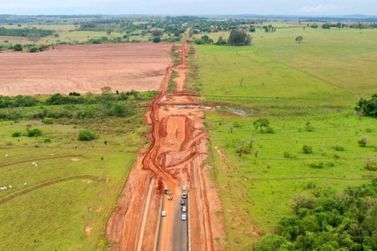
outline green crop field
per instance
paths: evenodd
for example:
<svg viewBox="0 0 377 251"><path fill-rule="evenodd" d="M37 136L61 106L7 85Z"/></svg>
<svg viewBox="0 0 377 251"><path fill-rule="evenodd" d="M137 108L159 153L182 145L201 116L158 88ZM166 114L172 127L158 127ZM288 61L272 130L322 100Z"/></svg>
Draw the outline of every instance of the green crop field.
<svg viewBox="0 0 377 251"><path fill-rule="evenodd" d="M103 250L106 246L105 229L106 223L114 207L129 172L135 160L137 151L146 144L146 138L142 136L147 133L147 128L143 123L144 107L149 98L136 102L142 108L134 110L132 115L120 116L103 116L98 112L94 118L80 118L84 109L89 109L91 105L41 105L30 107L0 109L1 114L20 114L17 120L4 119L0 123L0 250ZM44 108L58 116L69 116L71 110L76 114L71 118L59 118L46 120L32 119ZM91 141L78 141L78 134L83 129L91 130L98 137ZM39 128L43 134L37 137L28 137L24 135L34 128ZM102 110L101 105L93 110Z"/></svg>
<svg viewBox="0 0 377 251"><path fill-rule="evenodd" d="M281 218L291 213L290 205L295 196L309 193L324 188L328 188L340 191L347 187L365 183L377 177L377 173L365 169L366 162L377 155L377 119L361 117L355 113L354 108L360 97L368 97L377 92L377 80L375 72L377 68L377 47L373 44L377 37L377 30L336 29L328 30L317 29L289 28L284 27L273 33L266 33L258 29L253 35L253 46L238 47L207 45L196 46L196 55L191 60L193 70L189 79L193 89L197 89L206 103L216 108L207 113L207 125L210 136L210 156L209 161L214 167L213 178L218 185L224 208L227 246L229 250L250 250L258 239L265 234L273 232ZM267 118L274 133L262 133L255 129L253 123L260 118ZM366 147L360 147L358 141L365 138L368 142ZM304 38L302 43L295 42L295 38L301 34ZM304 153L303 149L305 145L312 149L312 153ZM209 35L216 41L219 34L214 33Z"/></svg>

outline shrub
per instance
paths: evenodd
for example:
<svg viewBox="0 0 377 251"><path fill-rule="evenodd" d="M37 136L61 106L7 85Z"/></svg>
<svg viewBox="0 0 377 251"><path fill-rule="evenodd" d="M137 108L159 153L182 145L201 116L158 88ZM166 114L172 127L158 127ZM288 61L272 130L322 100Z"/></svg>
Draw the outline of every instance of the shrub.
<svg viewBox="0 0 377 251"><path fill-rule="evenodd" d="M307 122L305 125L305 126L304 130L308 132L313 132L314 131L314 127L312 126L310 122Z"/></svg>
<svg viewBox="0 0 377 251"><path fill-rule="evenodd" d="M29 137L38 137L42 135L42 131L40 129L36 128L29 128L31 129L27 129L26 136Z"/></svg>
<svg viewBox="0 0 377 251"><path fill-rule="evenodd" d="M95 139L96 137L96 136L92 131L88 130L84 129L86 130L81 130L79 133L78 140L83 141L90 141Z"/></svg>
<svg viewBox="0 0 377 251"><path fill-rule="evenodd" d="M45 124L51 125L52 123L53 125L53 118L52 118L47 117L43 118L42 122Z"/></svg>
<svg viewBox="0 0 377 251"><path fill-rule="evenodd" d="M318 169L322 169L326 167L333 167L336 165L332 162L326 162L328 163L322 162L315 162L317 163L312 163L308 165L312 168Z"/></svg>
<svg viewBox="0 0 377 251"><path fill-rule="evenodd" d="M51 139L47 138L45 140L44 138L44 143L51 143Z"/></svg>
<svg viewBox="0 0 377 251"><path fill-rule="evenodd" d="M337 145L333 147L334 150L339 151L344 151L345 150L344 147Z"/></svg>
<svg viewBox="0 0 377 251"><path fill-rule="evenodd" d="M284 156L283 154L284 158L290 159L294 159L298 158L294 155L288 152L284 152Z"/></svg>
<svg viewBox="0 0 377 251"><path fill-rule="evenodd" d="M367 138L361 138L358 142L359 146L362 147L366 147L367 143Z"/></svg>
<svg viewBox="0 0 377 251"><path fill-rule="evenodd" d="M21 44L17 44L13 46L13 50L15 51L19 51L17 52L22 51L23 51L23 48Z"/></svg>
<svg viewBox="0 0 377 251"><path fill-rule="evenodd" d="M151 40L155 43L157 43L161 42L161 38L159 37L155 37Z"/></svg>
<svg viewBox="0 0 377 251"><path fill-rule="evenodd" d="M377 171L377 160L375 159L368 159L366 162L365 169L371 171Z"/></svg>
<svg viewBox="0 0 377 251"><path fill-rule="evenodd" d="M261 131L259 132L263 132L266 128L268 128L270 123L267 119L261 118L253 122L253 124L255 129Z"/></svg>
<svg viewBox="0 0 377 251"><path fill-rule="evenodd" d="M312 154L313 152L313 150L311 146L305 145L304 145L302 149L304 154Z"/></svg>
<svg viewBox="0 0 377 251"><path fill-rule="evenodd" d="M20 132L14 132L13 134L12 132L12 137L21 137L22 135L22 133Z"/></svg>

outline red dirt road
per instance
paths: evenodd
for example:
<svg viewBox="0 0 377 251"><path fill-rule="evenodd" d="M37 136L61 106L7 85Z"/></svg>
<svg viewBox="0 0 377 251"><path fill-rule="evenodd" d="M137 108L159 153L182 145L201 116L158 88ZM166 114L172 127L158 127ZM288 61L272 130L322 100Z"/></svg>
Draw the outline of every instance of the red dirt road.
<svg viewBox="0 0 377 251"><path fill-rule="evenodd" d="M111 244L110 250L159 250L163 251L178 250L174 232L180 221L180 212L179 203L182 186L187 186L189 191L188 235L186 239L190 250L210 251L224 249L223 242L224 233L221 215L221 207L215 187L210 184L208 177L208 167L203 164L207 156L207 138L204 125L204 110L195 94L184 90L186 76L189 47L185 42L180 48L181 58L181 64L167 68L165 77L161 85L161 92L150 105L150 111L147 115L148 121L152 126L152 143L149 149L142 152L137 163L130 174L116 209L108 223L107 234ZM171 93L166 92L168 82L173 70L177 71L178 75L176 79L177 89ZM162 191L166 185L173 194L173 201L169 201ZM167 211L167 217L161 218L160 213L162 209ZM216 242L215 238L219 238L221 242Z"/></svg>
<svg viewBox="0 0 377 251"><path fill-rule="evenodd" d="M171 63L170 52L171 44L162 43L158 44L144 43L136 44L110 44L94 45L60 46L54 49L39 53L18 53L8 52L0 53L0 95L6 95L10 96L19 95L28 95L77 92L84 93L90 92L95 93L100 93L103 87L108 86L114 90L124 91L135 90L139 91L158 90L161 82L165 75L165 67Z"/></svg>

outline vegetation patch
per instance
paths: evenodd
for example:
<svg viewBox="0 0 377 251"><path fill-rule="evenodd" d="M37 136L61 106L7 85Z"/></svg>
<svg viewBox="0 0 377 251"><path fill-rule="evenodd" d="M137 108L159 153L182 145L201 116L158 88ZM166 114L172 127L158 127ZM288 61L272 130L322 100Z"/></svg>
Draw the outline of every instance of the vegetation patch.
<svg viewBox="0 0 377 251"><path fill-rule="evenodd" d="M377 249L377 232L376 228L377 200L375 199L377 195L377 182L375 181L370 184L357 187L349 188L339 195L330 190L314 191L310 197L295 197L292 208L295 215L289 217L285 217L278 223L277 235L268 235L256 246L255 250L267 251L268 250L373 250Z"/></svg>

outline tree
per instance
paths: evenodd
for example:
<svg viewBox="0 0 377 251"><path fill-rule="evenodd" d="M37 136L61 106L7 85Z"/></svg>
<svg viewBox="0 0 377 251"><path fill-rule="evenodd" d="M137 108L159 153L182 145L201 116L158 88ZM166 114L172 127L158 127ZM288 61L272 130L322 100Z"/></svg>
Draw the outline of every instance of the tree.
<svg viewBox="0 0 377 251"><path fill-rule="evenodd" d="M295 41L299 43L301 43L303 40L303 36L299 36L297 37L296 37Z"/></svg>
<svg viewBox="0 0 377 251"><path fill-rule="evenodd" d="M16 51L22 51L23 49L22 45L21 44L17 44L13 46L13 50Z"/></svg>
<svg viewBox="0 0 377 251"><path fill-rule="evenodd" d="M269 126L270 122L267 119L261 118L257 120L253 123L253 124L256 130L260 130L258 131L262 132L266 129L270 127Z"/></svg>
<svg viewBox="0 0 377 251"><path fill-rule="evenodd" d="M326 23L322 25L322 29L331 29L331 24L327 23Z"/></svg>
<svg viewBox="0 0 377 251"><path fill-rule="evenodd" d="M371 99L368 100L361 98L357 104L355 108L355 110L362 114L362 115L367 116L373 117L377 118L377 94L374 94Z"/></svg>
<svg viewBox="0 0 377 251"><path fill-rule="evenodd" d="M256 27L252 26L251 28L250 26L249 32L253 32L252 33L256 32Z"/></svg>
<svg viewBox="0 0 377 251"><path fill-rule="evenodd" d="M155 30L151 30L151 35L154 37L161 37L163 33L162 30L158 29L153 29Z"/></svg>
<svg viewBox="0 0 377 251"><path fill-rule="evenodd" d="M228 44L234 46L241 46L250 45L252 40L250 35L246 34L248 33L243 30L239 29L233 29L230 34L228 40Z"/></svg>

